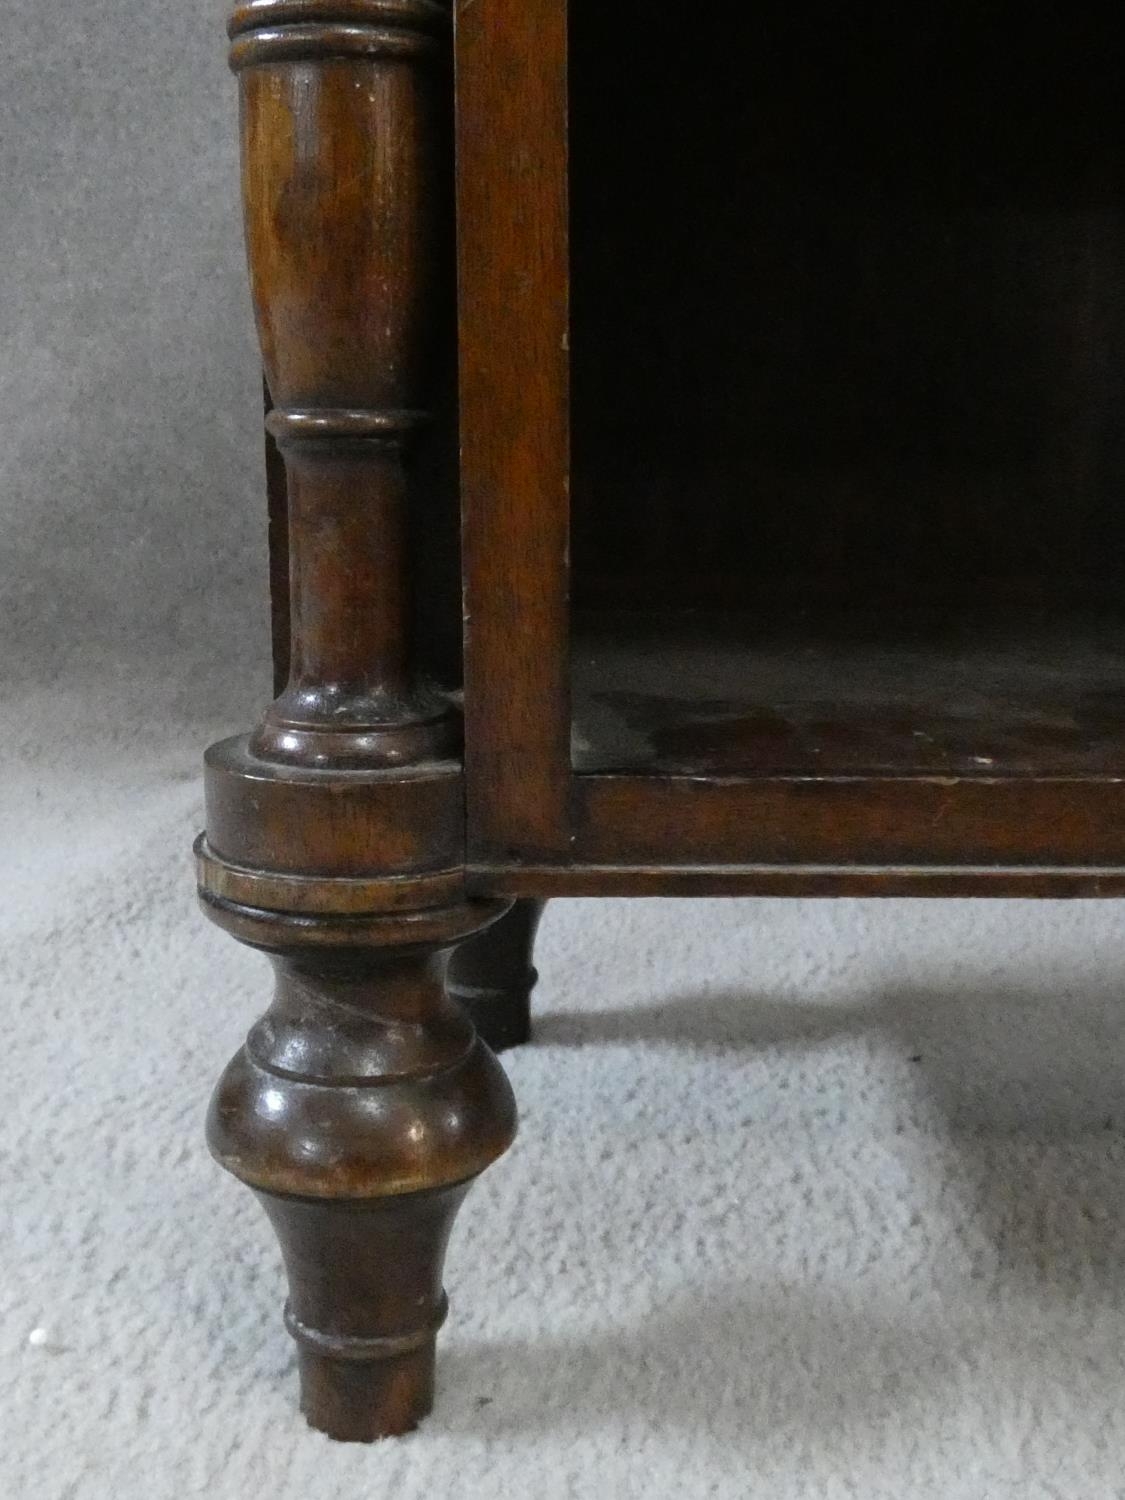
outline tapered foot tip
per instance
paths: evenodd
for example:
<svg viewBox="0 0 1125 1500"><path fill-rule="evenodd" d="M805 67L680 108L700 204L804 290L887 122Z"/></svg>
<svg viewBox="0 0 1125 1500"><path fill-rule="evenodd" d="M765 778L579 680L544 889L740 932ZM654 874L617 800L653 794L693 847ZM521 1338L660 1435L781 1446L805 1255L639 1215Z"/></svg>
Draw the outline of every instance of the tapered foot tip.
<svg viewBox="0 0 1125 1500"><path fill-rule="evenodd" d="M301 1409L311 1427L338 1441L366 1443L411 1432L432 1409L434 1397L435 1340L426 1346L392 1358L367 1361L336 1359L301 1349L299 1356L301 1391Z"/></svg>

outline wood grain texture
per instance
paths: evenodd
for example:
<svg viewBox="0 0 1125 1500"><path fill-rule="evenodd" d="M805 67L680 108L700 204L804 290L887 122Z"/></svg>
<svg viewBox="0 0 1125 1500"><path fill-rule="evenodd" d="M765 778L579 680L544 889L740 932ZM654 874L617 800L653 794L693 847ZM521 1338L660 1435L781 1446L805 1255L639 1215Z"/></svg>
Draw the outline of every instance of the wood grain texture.
<svg viewBox="0 0 1125 1500"><path fill-rule="evenodd" d="M574 856L579 862L640 864L665 862L672 848L680 860L692 863L826 863L1095 865L1125 865L1125 783L1121 779L853 778L766 778L742 781L595 776L580 778Z"/></svg>
<svg viewBox="0 0 1125 1500"><path fill-rule="evenodd" d="M282 1247L291 1293L285 1309L285 1326L297 1344L302 1409L315 1427L342 1441L370 1441L409 1430L433 1403L436 1337L449 1307L442 1285L442 1267L453 1220L469 1188L457 1183L422 1194L373 1200L308 1200L257 1192Z"/></svg>
<svg viewBox="0 0 1125 1500"><path fill-rule="evenodd" d="M266 382L277 698L253 733L217 744L207 755L208 830L195 847L203 908L225 931L274 960L277 992L215 1091L208 1136L218 1160L260 1195L284 1249L306 1415L332 1436L364 1440L409 1429L430 1407L445 1243L468 1182L505 1150L516 1126L511 1089L472 1020L499 1046L527 1037L532 945L543 900L554 895L1125 895L1125 652L1120 599L1121 362L1125 149L1110 31L1088 18L1029 19L1019 30L937 16L906 29L852 17L847 38L776 0L687 39L680 10L570 0L384 0L248 0L230 24L240 88L247 247ZM455 458L446 439L419 458L434 411L451 427L459 398L465 736L448 614ZM450 20L455 19L457 333L453 321ZM921 647L906 615L922 595L945 615ZM570 605L571 592L613 610L599 637ZM1082 610L1097 601L1115 616L1108 632L1082 635ZM723 610L724 628L708 638L682 605ZM841 620L859 610L871 623L857 644ZM998 630L999 599L1024 612Z"/></svg>
<svg viewBox="0 0 1125 1500"><path fill-rule="evenodd" d="M465 682L466 758L470 837L476 852L557 854L566 848L569 726L567 671L568 426L566 148L566 7L555 0L462 0L456 11L463 551L465 575Z"/></svg>
<svg viewBox="0 0 1125 1500"><path fill-rule="evenodd" d="M906 31L863 19L828 27L777 2L737 17L681 56L681 17L640 4L544 6L477 0L459 15L461 289L470 865L516 896L578 886L644 891L674 871L766 871L792 890L886 885L848 870L965 868L964 889L983 889L988 868L1119 868L1125 857L1125 669L1117 569L1122 449L1112 417L1121 378L1110 369L1125 281L1125 223L1120 206L1125 140L1115 93L1116 32L1095 17L1036 16L1018 31L941 16ZM700 645L683 605L758 611L765 633ZM614 611L599 640L566 607L566 589ZM908 616L921 601L943 614L928 654L917 651ZM852 654L838 621L856 610L876 624ZM1097 603L1114 615L1103 639L1091 636L1082 611ZM637 612L656 611L663 627L635 650ZM569 512L577 548L571 573L560 562ZM1012 615L998 635L988 612L1002 602ZM1046 885L1090 888L1058 873ZM776 621L803 617L788 639Z"/></svg>
<svg viewBox="0 0 1125 1500"><path fill-rule="evenodd" d="M404 452L427 421L425 391L437 333L432 322L441 233L448 217L431 185L441 182L441 79L448 57L438 38L449 19L437 5L319 7L276 0L235 10L231 61L240 76L244 210L251 283L265 373L273 405L266 421L285 461L289 550L290 678L255 734L254 746L269 758L306 765L375 766L415 761L456 748L458 729L450 705L419 677L411 644L408 487Z"/></svg>
<svg viewBox="0 0 1125 1500"><path fill-rule="evenodd" d="M299 1345L303 1409L311 1424L339 1439L367 1440L408 1430L433 1402L434 1339L445 1312L441 1267L453 1218L473 1178L506 1150L515 1130L515 1103L500 1066L444 986L450 952L506 912L508 901L465 897L464 802L457 703L431 680L415 630L429 505L412 454L453 333L441 326L443 245L449 223L449 10L428 0L254 0L234 12L231 61L239 75L247 249L269 399L267 419L275 630L287 626L278 696L252 734L213 745L206 758L207 831L195 847L204 912L235 939L270 954L278 977L273 1003L222 1076L208 1118L208 1143L219 1162L260 1196L280 1239L291 1285L285 1323Z"/></svg>
<svg viewBox="0 0 1125 1500"><path fill-rule="evenodd" d="M375 948L368 933L357 946L302 944L292 919L257 913L254 940L274 953L278 982L274 1002L228 1067L212 1097L207 1140L218 1162L257 1192L279 1237L290 1282L285 1324L299 1345L303 1411L312 1425L340 1440L363 1441L403 1432L416 1425L432 1405L435 1339L446 1310L441 1267L453 1218L474 1177L508 1148L515 1131L515 1105L506 1077L463 1011L445 995L444 974L454 934L395 932L395 919L386 919L391 942ZM227 930L250 939L214 905L208 908ZM309 923L303 935L318 940L328 924Z"/></svg>

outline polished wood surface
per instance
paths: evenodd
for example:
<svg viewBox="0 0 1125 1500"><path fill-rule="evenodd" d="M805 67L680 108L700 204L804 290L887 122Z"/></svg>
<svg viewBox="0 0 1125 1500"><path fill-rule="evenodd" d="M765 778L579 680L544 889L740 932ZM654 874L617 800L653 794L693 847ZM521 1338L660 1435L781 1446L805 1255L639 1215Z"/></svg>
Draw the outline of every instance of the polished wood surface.
<svg viewBox="0 0 1125 1500"><path fill-rule="evenodd" d="M288 501L290 614L289 679L255 735L255 747L270 757L307 765L394 765L455 749L458 731L450 707L418 680L411 650L404 445L427 418L422 396L435 333L429 324L442 214L430 184L441 181L433 66L440 66L447 15L430 1L352 9L277 0L236 9L231 24L233 66L239 69L246 237L258 333L273 407L266 422L285 459Z"/></svg>
<svg viewBox="0 0 1125 1500"><path fill-rule="evenodd" d="M515 1102L500 1067L444 984L450 951L505 913L508 902L465 895L463 785L459 704L431 676L415 630L420 574L411 566L439 489L422 488L414 452L453 340L441 278L449 265L449 10L429 0L256 0L235 9L230 62L239 76L247 250L266 380L272 535L276 588L279 694L252 733L213 745L206 759L207 830L196 846L203 907L227 933L273 957L278 980L273 1004L227 1069L212 1100L207 1138L218 1161L260 1195L279 1237L290 1278L286 1323L299 1345L303 1408L311 1424L340 1439L367 1440L409 1429L430 1409L435 1337L445 1311L441 1268L452 1219L472 1179L506 1149L515 1131Z"/></svg>
<svg viewBox="0 0 1125 1500"><path fill-rule="evenodd" d="M614 889L658 888L662 869L709 889L727 865L731 891L755 888L746 871L783 867L786 890L852 888L898 890L870 872L955 867L958 890L997 890L992 869L1053 869L1050 889L1086 891L1124 869L1125 704L1116 647L1125 621L1117 587L1124 452L1116 348L1125 332L1125 138L1116 82L1123 47L1109 16L1043 14L977 25L946 12L914 27L885 27L875 17L818 18L772 2L700 33L684 55L678 14L572 0L563 38L553 8L481 0L461 41L461 213L471 219L460 272L465 468L469 853L477 888L519 892L509 868L541 871L536 891L589 890L601 869ZM532 136L495 85L480 37L519 47L520 79L535 79ZM567 307L565 369L549 350L533 372L528 330L550 327ZM570 432L530 449L546 379ZM501 391L476 385L478 345L511 353ZM505 458L534 450L537 477L487 467L499 441ZM552 202L565 154L569 220L521 209ZM929 654L916 652L918 610L931 611ZM569 565L561 577L555 540L563 523L571 533ZM700 641L700 611L720 617L710 643ZM849 646L852 616L864 621L865 641ZM954 691L960 670L976 698Z"/></svg>
<svg viewBox="0 0 1125 1500"><path fill-rule="evenodd" d="M207 1125L215 1157L259 1195L283 1246L306 1416L335 1438L367 1440L408 1430L430 1409L446 1240L467 1187L512 1141L516 1106L493 1051L528 1039L537 921L551 895L1125 895L1125 618L1118 582L1125 543L1122 342L1125 338L1125 138L1117 29L1095 13L937 14L896 27L857 12L825 21L775 0L684 36L682 11L628 0L250 0L234 10L231 61L239 77L247 247L265 377L276 698L252 731L206 754L207 827L196 846L200 899L224 930L273 959L276 997L220 1080Z"/></svg>

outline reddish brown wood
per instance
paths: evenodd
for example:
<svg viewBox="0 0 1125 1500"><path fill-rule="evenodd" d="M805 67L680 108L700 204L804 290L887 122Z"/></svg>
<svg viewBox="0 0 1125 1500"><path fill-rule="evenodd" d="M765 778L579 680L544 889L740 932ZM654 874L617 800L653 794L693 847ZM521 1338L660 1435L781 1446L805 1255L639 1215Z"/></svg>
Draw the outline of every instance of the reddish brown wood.
<svg viewBox="0 0 1125 1500"><path fill-rule="evenodd" d="M209 1112L208 1141L221 1164L260 1194L281 1241L291 1284L286 1323L299 1344L303 1408L311 1423L338 1438L364 1440L408 1430L430 1409L435 1335L446 1309L440 1274L452 1218L473 1178L508 1147L515 1125L514 1101L501 1068L444 986L449 953L505 912L508 902L465 898L464 793L457 703L430 680L415 638L414 567L429 505L412 466L412 439L424 425L433 346L452 331L441 327L449 75L449 10L429 0L251 0L234 11L231 59L240 81L246 231L255 308L272 406L267 419L286 473L271 461L272 549L288 546L288 588L277 591L275 621L288 621L288 676L255 732L211 747L206 762L207 834L196 843L200 893L206 912L234 937L273 956L279 980L273 1005L224 1074Z"/></svg>
<svg viewBox="0 0 1125 1500"><path fill-rule="evenodd" d="M241 736L212 745L206 756L207 825L212 852L238 865L317 876L405 875L459 866L463 849L463 779L459 765L452 761L427 761L418 765L362 771L351 765L302 767L264 757Z"/></svg>
<svg viewBox="0 0 1125 1500"><path fill-rule="evenodd" d="M259 336L272 403L267 424L285 458L290 548L290 666L288 682L256 733L253 746L271 759L306 765L395 765L456 748L456 725L449 706L418 679L411 647L404 447L426 419L423 397L434 333L426 320L435 298L440 203L423 185L440 181L440 99L432 72L442 66L447 15L433 0L377 0L344 10L300 0L237 7L231 25L233 66L240 71L246 237Z"/></svg>
<svg viewBox="0 0 1125 1500"><path fill-rule="evenodd" d="M291 1290L284 1320L298 1347L302 1409L314 1425L337 1439L369 1441L409 1430L433 1401L435 1337L448 1311L441 1280L444 1252L455 1215L469 1188L458 1183L429 1193L367 1201L315 1201L258 1193L282 1246Z"/></svg>
<svg viewBox="0 0 1125 1500"><path fill-rule="evenodd" d="M484 917L465 904L433 921L443 936L416 934L409 923L390 915L369 922L357 933L346 918L298 924L281 914L246 913L243 928L227 905L207 897L207 910L225 929L275 953L278 981L274 1003L225 1072L211 1104L208 1141L219 1162L258 1193L279 1236L290 1281L285 1323L301 1349L302 1407L311 1424L342 1440L368 1440L409 1430L432 1405L435 1337L446 1312L441 1269L452 1220L473 1178L505 1150L515 1132L515 1105L503 1072L460 1008L444 994L444 974L449 950L458 935L479 925Z"/></svg>
<svg viewBox="0 0 1125 1500"><path fill-rule="evenodd" d="M1011 38L999 23L965 29L953 16L905 33L871 22L833 30L777 2L747 13L678 56L679 19L632 0L613 8L572 0L566 36L555 6L474 0L461 17L459 94L461 278L470 856L477 871L552 871L525 892L576 886L649 889L667 868L707 882L717 867L784 869L787 889L886 884L852 869L964 867L963 884L977 890L990 866L1051 870L1050 889L1067 886L1066 869L1125 867L1125 669L1121 668L1119 399L1108 356L1125 307L1125 239L1111 215L1125 142L1117 115L1113 32L1107 21L1038 16ZM801 656L838 629L824 602L876 622L869 661L909 646L906 612L921 597L974 644L982 684L966 670L967 710L937 658L903 700L853 655L814 688ZM686 604L758 610L766 633L700 651ZM561 605L565 586L618 609L596 647ZM1006 674L993 672L987 608L1001 595L1013 609ZM913 67L908 139L887 130L888 111ZM575 345L560 370L553 337L569 292ZM1092 645L1083 604L1111 610L1108 649ZM629 656L637 608L658 612L663 624ZM574 571L562 580L556 548L573 507ZM772 695L757 679L788 652L795 671ZM1015 46L1021 69L1003 63L1003 110L991 107L994 72ZM570 180L570 226L558 218L554 185ZM948 109L951 75L975 107ZM576 772L562 747L573 710ZM557 663L572 660L574 682L557 683ZM775 621L807 616L786 640ZM494 887L525 894L516 872ZM540 420L548 385L554 418Z"/></svg>
<svg viewBox="0 0 1125 1500"><path fill-rule="evenodd" d="M458 0L457 19L458 212L466 725L470 838L476 854L556 856L566 850L568 837L569 715L567 672L568 420L566 174L566 7L555 0Z"/></svg>
<svg viewBox="0 0 1125 1500"><path fill-rule="evenodd" d="M642 897L785 897L1076 898L1120 898L1125 896L1125 867L1027 865L869 865L861 863L828 865L805 863L766 865L683 863L632 864L621 861L611 865L570 863L556 865L470 866L467 872L468 888L478 895L557 897L637 896Z"/></svg>
<svg viewBox="0 0 1125 1500"><path fill-rule="evenodd" d="M1116 774L1125 763L1122 668L1125 657L1125 621L1115 613L978 607L955 612L896 609L891 621L881 612L775 609L746 612L620 611L576 618L572 649L575 767L582 772L724 778L917 776L1075 778Z"/></svg>
<svg viewBox="0 0 1125 1500"><path fill-rule="evenodd" d="M201 899L225 931L274 957L278 994L217 1090L208 1133L218 1159L260 1195L283 1243L308 1418L339 1438L405 1431L429 1408L445 1239L466 1184L511 1141L515 1107L485 1038L503 1046L526 1038L533 938L543 898L559 894L1125 896L1125 627L1118 594L1125 543L1122 425L1125 249L1120 210L1124 148L1113 23L1077 12L966 23L949 12L907 29L857 15L831 23L774 0L684 38L683 14L635 0L456 0L458 347L449 308L449 6L429 0L248 0L234 12L232 60L241 77L244 189L252 284L271 403L269 469L278 697L255 732L214 746L207 756L207 832L196 845ZM465 735L457 696L451 426L419 457L433 410L452 424L452 365L459 364ZM921 598L940 622L921 651L911 621ZM609 607L599 624L569 601ZM710 638L699 608L723 614Z"/></svg>

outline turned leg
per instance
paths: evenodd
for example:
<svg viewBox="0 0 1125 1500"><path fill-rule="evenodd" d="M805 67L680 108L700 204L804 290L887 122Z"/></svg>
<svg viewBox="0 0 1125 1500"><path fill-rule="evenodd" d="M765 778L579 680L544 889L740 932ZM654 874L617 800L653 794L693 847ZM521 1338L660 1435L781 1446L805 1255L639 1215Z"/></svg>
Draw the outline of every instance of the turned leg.
<svg viewBox="0 0 1125 1500"><path fill-rule="evenodd" d="M277 985L273 1004L226 1071L214 1095L208 1121L208 1142L218 1161L257 1192L280 1241L289 1283L285 1323L298 1345L302 1409L312 1425L338 1439L363 1441L406 1432L432 1405L436 1334L446 1314L441 1270L450 1229L473 1178L506 1149L514 1133L515 1109L507 1079L458 1006L445 996L444 975L452 933L471 929L503 907L432 913L405 948L401 922L381 920L362 934L365 947L320 948L324 927L307 952L297 947L276 954ZM294 942L291 924L205 894L207 908L218 922L244 940L271 945ZM204 881L222 879L203 848Z"/></svg>
<svg viewBox="0 0 1125 1500"><path fill-rule="evenodd" d="M340 1440L366 1441L407 1432L432 1408L436 1333L447 1313L441 1281L442 1263L453 1219L469 1185L457 1184L442 1189L361 1203L341 1202L314 1203L299 1199L260 1195L282 1246L291 1288L284 1319L298 1346L302 1409L311 1425Z"/></svg>
<svg viewBox="0 0 1125 1500"><path fill-rule="evenodd" d="M530 1035L530 997L538 977L532 961L535 937L546 902L528 899L517 901L505 916L457 949L450 964L449 992L468 1012L482 1038L497 1052L526 1042Z"/></svg>
<svg viewBox="0 0 1125 1500"><path fill-rule="evenodd" d="M429 0L243 0L231 20L232 64L239 76L246 234L257 324L271 408L266 422L284 470L287 527L273 541L288 550L286 678L253 733L213 745L206 758L206 832L197 843L200 893L208 914L235 938L271 955L278 979L273 1004L222 1077L209 1112L208 1141L218 1161L257 1193L280 1239L290 1285L285 1321L299 1348L303 1408L312 1424L338 1438L364 1440L407 1431L431 1406L435 1335L445 1313L441 1266L452 1219L473 1178L505 1150L515 1132L514 1100L499 1065L445 985L450 952L504 914L508 904L466 897L462 729L453 696L429 678L410 625L419 615L411 573L434 504L407 455L427 416L428 348L441 331L445 165L442 126L448 115L448 5Z"/></svg>

